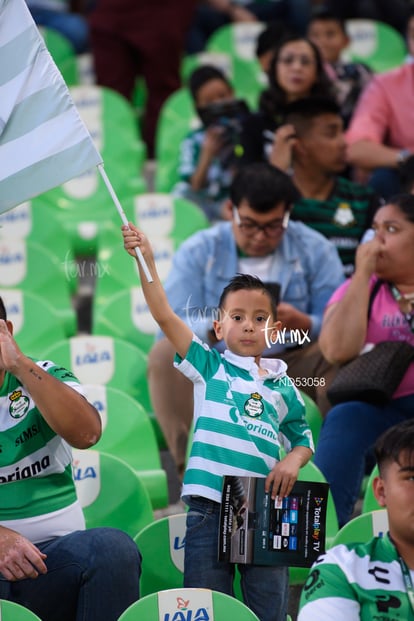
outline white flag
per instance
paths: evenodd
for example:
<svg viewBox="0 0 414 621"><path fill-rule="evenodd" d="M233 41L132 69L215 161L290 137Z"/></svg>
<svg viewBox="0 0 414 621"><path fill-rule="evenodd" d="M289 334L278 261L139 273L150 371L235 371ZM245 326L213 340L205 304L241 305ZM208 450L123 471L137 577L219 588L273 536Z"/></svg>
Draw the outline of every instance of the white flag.
<svg viewBox="0 0 414 621"><path fill-rule="evenodd" d="M64 81L49 53L28 9L24 0L0 0L0 213L67 181L102 163L102 159L77 111Z"/></svg>

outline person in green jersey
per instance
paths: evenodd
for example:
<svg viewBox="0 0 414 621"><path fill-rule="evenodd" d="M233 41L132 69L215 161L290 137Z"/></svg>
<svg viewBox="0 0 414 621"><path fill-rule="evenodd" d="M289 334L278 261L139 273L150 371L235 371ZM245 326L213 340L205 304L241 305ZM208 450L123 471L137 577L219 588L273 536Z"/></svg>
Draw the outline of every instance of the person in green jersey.
<svg viewBox="0 0 414 621"><path fill-rule="evenodd" d="M131 223L122 227L125 249L136 258L136 249L140 247L154 281L148 281L138 260L144 294L151 313L176 351L175 366L194 383L194 432L191 452L184 478L182 498L189 508L187 516L184 573L184 586L209 588L233 595L234 564L217 561L221 493L224 475L266 477L266 491L271 490L272 498L288 496L297 477L299 470L311 458L313 447L311 433L306 420L303 400L293 382L286 374L287 366L282 360L262 358L262 354L276 336L282 324L277 320L275 302L269 290L257 277L246 274L237 274L224 289L219 302L219 311L213 325L216 338L224 342L227 349L222 354L201 341L171 307L157 273L150 244L141 231ZM288 590L288 568L239 564L244 601L262 621L285 621ZM281 434L286 439L287 455L281 458Z"/></svg>
<svg viewBox="0 0 414 621"><path fill-rule="evenodd" d="M302 591L298 621L371 621L375 619L383 621L414 621L414 419L410 418L392 427L382 434L375 444L375 454L380 474L373 480L373 490L378 503L387 510L389 530L384 536L372 538L369 542L359 543L339 544L330 549L315 562Z"/></svg>
<svg viewBox="0 0 414 621"><path fill-rule="evenodd" d="M372 218L381 201L371 188L352 181L341 175L346 167L346 146L342 120L338 104L333 99L318 97L296 100L290 104L286 116L286 123L277 130L271 163L282 170L291 172L294 183L301 195L294 205L292 219L301 221L322 234L335 244L344 267L345 276L350 276L354 269L355 251L365 230L370 227Z"/></svg>
<svg viewBox="0 0 414 621"><path fill-rule="evenodd" d="M117 620L121 613L139 597L140 554L133 540L124 532L110 528L86 529L81 506L77 498L72 470L72 447L85 449L95 444L102 434L99 413L84 397L82 387L71 372L51 361L39 361L24 355L13 337L13 325L7 318L3 302L0 297L0 598L21 604L30 609L44 621Z"/></svg>

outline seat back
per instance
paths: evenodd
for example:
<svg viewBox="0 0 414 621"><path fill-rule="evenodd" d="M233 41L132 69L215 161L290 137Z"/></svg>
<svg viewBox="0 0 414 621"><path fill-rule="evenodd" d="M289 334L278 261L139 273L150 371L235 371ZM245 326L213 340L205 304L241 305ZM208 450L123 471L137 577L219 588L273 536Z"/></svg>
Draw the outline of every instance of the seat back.
<svg viewBox="0 0 414 621"><path fill-rule="evenodd" d="M214 619L214 621L227 621L232 617L238 621L259 621L257 616L244 604L233 597L225 594L207 589L187 588L165 590L150 594L140 599L129 607L120 617L118 621L163 621L167 619L181 619L185 620L208 619Z"/></svg>
<svg viewBox="0 0 414 621"><path fill-rule="evenodd" d="M342 543L359 542L364 542L369 540L375 536L383 536L388 530L388 515L386 509L381 509L364 513L352 519L339 530L331 545L337 545Z"/></svg>
<svg viewBox="0 0 414 621"><path fill-rule="evenodd" d="M342 55L345 60L355 62L362 62L366 64L375 72L382 72L387 71L399 66L403 63L407 53L406 46L403 36L391 26L385 23L379 21L367 19L350 19L346 21L346 28L350 41L349 46L344 50Z"/></svg>
<svg viewBox="0 0 414 621"><path fill-rule="evenodd" d="M184 556L186 521L186 513L182 513L163 517L153 522L139 532L134 539L142 555L142 570L140 582L140 591L141 597L164 589L179 588L183 587Z"/></svg>
<svg viewBox="0 0 414 621"><path fill-rule="evenodd" d="M38 295L21 289L0 289L0 294L6 307L7 317L13 324L13 334L19 346L25 354L43 360L44 352L56 342L66 338L63 322L53 307Z"/></svg>
<svg viewBox="0 0 414 621"><path fill-rule="evenodd" d="M122 460L111 455L92 449L81 450L73 448L73 471L77 494L84 513L87 528L104 527L118 528L126 532L132 537L154 519L151 502L146 488L135 471Z"/></svg>
<svg viewBox="0 0 414 621"><path fill-rule="evenodd" d="M59 262L58 258L39 244L25 239L8 238L0 240L0 288L7 289L22 289L41 296L53 306L61 319L66 335L73 335L76 331L76 315L71 302L69 283L69 279L65 271L65 265Z"/></svg>
<svg viewBox="0 0 414 621"><path fill-rule="evenodd" d="M102 436L93 448L119 458L124 461L135 470L146 487L154 509L162 508L168 506L168 492L166 472L162 467L157 441L151 421L147 413L139 403L127 394L113 387L94 384L84 384L86 397L96 408L101 416L102 424Z"/></svg>
<svg viewBox="0 0 414 621"><path fill-rule="evenodd" d="M369 477L367 482L362 504L362 513L366 513L371 511L378 510L382 508L375 497L373 490L373 479L379 475L378 465L376 465L373 469Z"/></svg>
<svg viewBox="0 0 414 621"><path fill-rule="evenodd" d="M19 604L6 600L0 600L0 621L42 621L37 615L25 607Z"/></svg>
<svg viewBox="0 0 414 621"><path fill-rule="evenodd" d="M145 354L131 343L111 337L84 335L60 341L46 351L45 355L51 360L64 366L72 371L82 384L98 384L112 386L127 393L139 402L147 411L150 406L146 375L147 359Z"/></svg>
<svg viewBox="0 0 414 621"><path fill-rule="evenodd" d="M306 419L311 430L314 444L315 448L316 448L319 437L320 431L322 425L323 419L322 415L317 405L312 398L305 393L300 391L305 404L305 413Z"/></svg>

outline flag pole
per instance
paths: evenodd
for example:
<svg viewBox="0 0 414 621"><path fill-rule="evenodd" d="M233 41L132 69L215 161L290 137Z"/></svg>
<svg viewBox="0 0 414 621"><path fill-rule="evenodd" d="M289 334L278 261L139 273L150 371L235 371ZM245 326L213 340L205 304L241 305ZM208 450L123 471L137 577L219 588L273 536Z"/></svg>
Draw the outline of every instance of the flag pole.
<svg viewBox="0 0 414 621"><path fill-rule="evenodd" d="M124 224L128 227L128 220L110 181L105 171L102 163L97 165L98 170L101 175L104 182L111 196ZM150 272L146 262L139 247L135 247L135 251L138 259L146 277L149 282L154 282Z"/></svg>

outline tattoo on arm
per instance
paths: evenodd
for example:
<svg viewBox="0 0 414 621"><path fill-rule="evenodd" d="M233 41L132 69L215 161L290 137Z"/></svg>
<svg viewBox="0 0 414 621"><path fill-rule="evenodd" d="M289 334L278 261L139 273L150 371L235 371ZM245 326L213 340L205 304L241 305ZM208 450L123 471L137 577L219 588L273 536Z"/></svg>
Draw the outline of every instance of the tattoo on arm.
<svg viewBox="0 0 414 621"><path fill-rule="evenodd" d="M42 380L42 376L37 372L36 368L30 368L29 371L32 374L38 379L41 381Z"/></svg>

